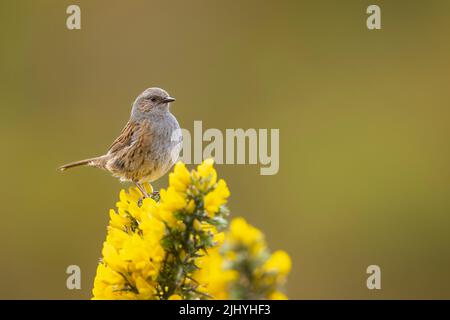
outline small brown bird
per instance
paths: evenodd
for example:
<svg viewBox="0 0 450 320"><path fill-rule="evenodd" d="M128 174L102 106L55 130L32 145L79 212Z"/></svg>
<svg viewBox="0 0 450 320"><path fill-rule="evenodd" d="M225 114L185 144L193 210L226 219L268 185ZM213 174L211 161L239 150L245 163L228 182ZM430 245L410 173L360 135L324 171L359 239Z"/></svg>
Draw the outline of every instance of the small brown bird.
<svg viewBox="0 0 450 320"><path fill-rule="evenodd" d="M107 170L122 181L131 181L135 183L145 197L149 197L141 183L155 181L166 173L178 159L182 141L181 131L177 120L169 111L170 102L176 101L165 90L158 88L148 88L136 98L132 106L131 115L129 120L118 137L112 144L105 155L87 159L63 165L59 169L63 171L74 167L86 165Z"/></svg>

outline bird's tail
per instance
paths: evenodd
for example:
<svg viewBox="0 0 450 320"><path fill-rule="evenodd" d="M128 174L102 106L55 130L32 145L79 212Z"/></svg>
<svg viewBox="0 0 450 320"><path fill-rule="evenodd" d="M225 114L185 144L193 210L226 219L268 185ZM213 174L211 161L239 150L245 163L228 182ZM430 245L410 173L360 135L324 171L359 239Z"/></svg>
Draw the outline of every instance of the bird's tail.
<svg viewBox="0 0 450 320"><path fill-rule="evenodd" d="M57 168L61 171L64 171L68 169L80 166L88 165L89 166L94 166L96 167L100 165L101 161L103 158L103 156L99 157L98 157L87 159L82 160L66 164Z"/></svg>

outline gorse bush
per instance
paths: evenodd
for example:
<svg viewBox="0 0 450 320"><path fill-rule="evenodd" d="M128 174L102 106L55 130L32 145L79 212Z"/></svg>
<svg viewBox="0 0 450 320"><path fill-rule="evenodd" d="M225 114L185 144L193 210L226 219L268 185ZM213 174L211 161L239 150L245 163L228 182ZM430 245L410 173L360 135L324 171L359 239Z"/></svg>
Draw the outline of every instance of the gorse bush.
<svg viewBox="0 0 450 320"><path fill-rule="evenodd" d="M280 250L270 254L261 231L250 225L242 218L236 218L231 221L229 230L225 234L225 239L222 244L209 250L207 255L200 258L198 264L199 268L195 277L202 285L200 289L217 299L288 299L281 291L291 267L291 261L289 255L285 252Z"/></svg>
<svg viewBox="0 0 450 320"><path fill-rule="evenodd" d="M139 190L134 187L120 191L120 201L116 204L117 210L110 210L110 219L106 240L103 245L102 258L98 266L93 289L93 299L287 299L281 291L291 267L290 257L283 251L269 252L262 233L250 225L242 218L233 219L227 230L229 210L225 206L230 193L224 180L218 180L212 160L205 160L196 170L188 171L183 163L177 163L169 177L169 188L161 190L159 195L143 199ZM150 195L153 189L148 184L144 187Z"/></svg>

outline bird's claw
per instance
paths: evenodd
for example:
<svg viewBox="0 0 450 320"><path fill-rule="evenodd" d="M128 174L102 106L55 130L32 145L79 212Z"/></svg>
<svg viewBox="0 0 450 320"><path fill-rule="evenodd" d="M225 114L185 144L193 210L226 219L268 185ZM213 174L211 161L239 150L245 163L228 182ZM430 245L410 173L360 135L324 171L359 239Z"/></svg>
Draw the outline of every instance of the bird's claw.
<svg viewBox="0 0 450 320"><path fill-rule="evenodd" d="M154 201L159 202L160 198L160 194L159 191L154 191L153 193L152 191L151 197Z"/></svg>

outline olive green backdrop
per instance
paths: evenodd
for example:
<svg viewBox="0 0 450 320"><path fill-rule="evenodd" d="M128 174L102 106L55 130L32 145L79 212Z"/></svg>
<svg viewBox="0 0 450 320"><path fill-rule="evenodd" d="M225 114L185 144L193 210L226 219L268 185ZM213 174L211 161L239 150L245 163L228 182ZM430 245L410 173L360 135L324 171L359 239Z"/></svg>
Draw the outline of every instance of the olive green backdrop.
<svg viewBox="0 0 450 320"><path fill-rule="evenodd" d="M218 165L219 175L227 180L232 193L230 204L233 216L241 215L265 232L271 249L286 249L294 261L287 289L292 299L341 298L450 298L450 154L449 149L450 89L450 1L197 1L19 1L7 0L0 3L0 165L1 171L0 298L81 299L90 298L94 274L105 236L109 208L113 208L122 185L100 169L84 168L64 174L55 171L60 164L103 153L127 121L134 97L148 86L162 86L178 99L171 108L183 127L191 129L195 120L202 120L204 128L280 128L280 172L274 176L260 176L258 165ZM375 3L382 7L382 31L368 31L365 24L367 5ZM366 268L373 263L382 266L382 291L369 291L366 287ZM65 268L72 263L82 267L82 290L67 290ZM82 30L66 30L67 5L78 4L81 8ZM157 188L167 186L167 175L155 184Z"/></svg>

